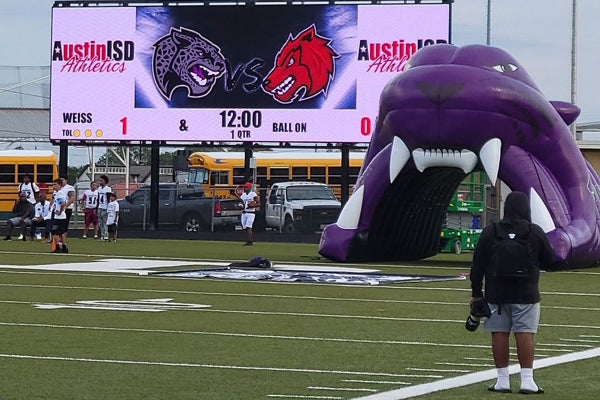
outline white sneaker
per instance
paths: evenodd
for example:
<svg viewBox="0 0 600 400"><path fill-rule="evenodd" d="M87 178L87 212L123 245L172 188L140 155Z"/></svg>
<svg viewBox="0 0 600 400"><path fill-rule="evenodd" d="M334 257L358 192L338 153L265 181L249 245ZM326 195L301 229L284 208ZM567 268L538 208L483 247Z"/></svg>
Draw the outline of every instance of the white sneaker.
<svg viewBox="0 0 600 400"><path fill-rule="evenodd" d="M39 240L43 239L42 238L42 237L41 233L37 233L36 235L36 239Z"/></svg>
<svg viewBox="0 0 600 400"><path fill-rule="evenodd" d="M18 240L22 240L23 239L23 235L21 233L20 236L19 235Z"/></svg>

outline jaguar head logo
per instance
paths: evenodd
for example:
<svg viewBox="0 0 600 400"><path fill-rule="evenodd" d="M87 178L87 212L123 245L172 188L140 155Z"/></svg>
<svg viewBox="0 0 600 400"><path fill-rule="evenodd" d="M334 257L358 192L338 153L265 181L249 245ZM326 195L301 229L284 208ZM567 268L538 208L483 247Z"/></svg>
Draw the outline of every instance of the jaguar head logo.
<svg viewBox="0 0 600 400"><path fill-rule="evenodd" d="M219 47L195 31L180 27L179 29L171 28L169 33L158 40L154 45L154 49L152 65L154 79L157 89L169 101L175 89L179 87L185 87L188 91L188 98L202 98L210 93L217 79L225 73L225 59Z"/></svg>
<svg viewBox="0 0 600 400"><path fill-rule="evenodd" d="M335 59L339 56L330 45L331 40L321 36L317 32L314 23L294 37L290 34L287 41L280 49L275 59L275 65L265 78L263 82L263 90L280 103L289 103L306 100L316 96L322 92L326 96L329 85L334 78L335 68Z"/></svg>

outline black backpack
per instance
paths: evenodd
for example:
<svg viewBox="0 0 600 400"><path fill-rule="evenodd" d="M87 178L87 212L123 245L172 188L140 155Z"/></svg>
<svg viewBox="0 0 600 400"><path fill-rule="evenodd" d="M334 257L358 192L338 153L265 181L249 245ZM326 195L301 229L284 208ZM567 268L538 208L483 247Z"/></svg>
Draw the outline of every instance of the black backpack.
<svg viewBox="0 0 600 400"><path fill-rule="evenodd" d="M535 263L529 239L531 232L531 227L528 225L526 233L517 233L508 231L499 224L493 223L494 235L492 262L492 278L526 279L530 277L534 268Z"/></svg>

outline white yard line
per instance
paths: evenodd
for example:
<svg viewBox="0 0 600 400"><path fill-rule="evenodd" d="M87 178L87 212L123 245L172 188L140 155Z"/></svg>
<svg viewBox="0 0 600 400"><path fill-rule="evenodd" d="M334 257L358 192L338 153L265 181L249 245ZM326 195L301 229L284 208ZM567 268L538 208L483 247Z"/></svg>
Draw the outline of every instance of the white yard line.
<svg viewBox="0 0 600 400"><path fill-rule="evenodd" d="M440 323L457 323L464 324L464 320L437 319L425 318L386 317L376 316L354 315L331 314L309 313L278 312L274 311L260 311L238 310L208 309L204 309L203 312L228 313L239 314L262 315L292 316L326 318L359 319L371 320L394 321ZM129 289L99 288L76 287L80 289L102 290L111 291L122 291L162 293L178 293L173 291L153 290ZM575 328L600 329L600 326L590 325L580 325L550 324L540 323L539 326L544 327ZM23 286L34 287L54 287L50 285L28 285L6 284L0 284L0 286L15 286L19 287ZM75 287L66 287L73 290Z"/></svg>
<svg viewBox="0 0 600 400"><path fill-rule="evenodd" d="M406 370L414 371L427 372L445 372L464 373L471 372L471 370L448 369L442 369L422 368L417 368L407 367ZM490 359L486 360L489 361L489 360Z"/></svg>
<svg viewBox="0 0 600 400"><path fill-rule="evenodd" d="M4 322L0 322L0 326L10 326L40 328L63 329L124 332L177 334L234 337L269 339L294 340L350 343L371 344L390 344L416 346L447 347L454 348L473 348L488 349L489 345L456 344L454 343L440 343L409 341L375 340L343 338L334 338L293 336L269 335L222 332L195 331L177 330L153 329L127 328L87 326L46 324L32 323ZM419 376L422 377L431 377L429 376Z"/></svg>
<svg viewBox="0 0 600 400"><path fill-rule="evenodd" d="M322 390L337 391L341 391L362 392L376 392L378 391L374 389L360 388L354 388L332 387L312 386L308 386L307 389L314 390Z"/></svg>
<svg viewBox="0 0 600 400"><path fill-rule="evenodd" d="M460 376L408 387L375 394L364 397L356 398L353 400L397 400L415 397L430 393L466 386L496 378L496 369L487 370ZM534 368L538 369L591 358L600 357L600 347L593 349L562 355L534 361ZM518 373L521 368L517 365L510 365L509 370L510 374Z"/></svg>
<svg viewBox="0 0 600 400"><path fill-rule="evenodd" d="M342 375L365 376L400 377L404 375L391 373L362 371L329 370L319 369L266 367L256 366L224 365L199 363L183 363L135 360L101 359L74 357L52 356L13 354L0 354L0 358L11 359L23 359L47 361L59 361L110 364L156 366L195 368L223 369L230 370L240 370L265 371L291 373L308 373L327 374Z"/></svg>
<svg viewBox="0 0 600 400"><path fill-rule="evenodd" d="M537 343L536 346L546 346L565 347L577 347L588 348L592 348L594 347L593 345L581 344L571 344L551 343Z"/></svg>
<svg viewBox="0 0 600 400"><path fill-rule="evenodd" d="M265 295L220 292L215 293L199 291L173 291L146 289L120 288L88 287L61 285L44 285L22 284L0 284L0 286L28 287L45 288L78 289L103 290L112 290L150 292L179 293L186 294L211 294L226 295L266 297L295 298L308 298L347 301L355 299L332 298L326 298L306 296ZM382 285L378 286L368 286L370 288L398 289L427 291L431 290L438 291L449 291L470 292L472 289L419 286L417 287L402 285L389 286ZM561 292L541 292L545 295L578 296L600 297L600 293L583 293ZM430 302L427 304L447 304L451 305L462 304L467 304L467 300L465 303L453 302ZM356 299L362 301L407 302L405 301L392 300L362 299ZM248 283L273 283L266 281L251 281ZM290 284L299 285L296 283L277 282L283 284ZM91 276L88 274L82 274L76 276ZM348 287L348 285L330 285L337 286ZM107 275L99 275L103 278ZM180 281L183 278L175 278ZM310 285L308 282L302 285ZM351 286L355 289L359 286ZM588 308L580 308L585 311ZM133 277L127 276L129 280ZM318 286L324 284L314 284ZM126 276L117 276L121 278ZM7 271L0 271L1 273Z"/></svg>
<svg viewBox="0 0 600 400"><path fill-rule="evenodd" d="M397 381L390 381L370 380L350 379L344 379L340 380L343 382L354 383L358 383L379 384L384 384L403 385L411 385L411 383L409 382Z"/></svg>
<svg viewBox="0 0 600 400"><path fill-rule="evenodd" d="M434 364L439 365L457 366L474 367L490 367L494 365L492 364L481 364L465 363L461 363L453 362L455 363L449 362L437 362Z"/></svg>
<svg viewBox="0 0 600 400"><path fill-rule="evenodd" d="M334 400L339 400L344 399L343 397L333 396L316 396L302 395L280 394L270 394L266 397L277 398L302 399L313 399Z"/></svg>
<svg viewBox="0 0 600 400"><path fill-rule="evenodd" d="M558 340L565 341L573 342L588 343L600 343L600 340L582 339L571 339L561 338Z"/></svg>

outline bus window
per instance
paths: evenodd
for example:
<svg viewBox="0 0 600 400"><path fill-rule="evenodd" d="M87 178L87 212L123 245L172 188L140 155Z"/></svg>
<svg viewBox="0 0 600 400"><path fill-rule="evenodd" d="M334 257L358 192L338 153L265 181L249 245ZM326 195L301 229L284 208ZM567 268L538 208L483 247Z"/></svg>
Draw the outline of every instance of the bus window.
<svg viewBox="0 0 600 400"><path fill-rule="evenodd" d="M35 179L36 183L37 182L49 183L53 181L54 171L54 166L50 164L38 164L37 167L37 175Z"/></svg>
<svg viewBox="0 0 600 400"><path fill-rule="evenodd" d="M211 184L216 185L229 185L229 171L211 171Z"/></svg>
<svg viewBox="0 0 600 400"><path fill-rule="evenodd" d="M340 167L329 167L328 172L328 182L326 182L330 185L340 185L341 183L341 174L342 168Z"/></svg>
<svg viewBox="0 0 600 400"><path fill-rule="evenodd" d="M206 170L202 168L194 168L189 170L189 183L206 184L208 184L208 175L207 170Z"/></svg>
<svg viewBox="0 0 600 400"><path fill-rule="evenodd" d="M280 182L289 181L289 168L287 167L281 168L283 167L271 167L270 170L270 179L272 183Z"/></svg>
<svg viewBox="0 0 600 400"><path fill-rule="evenodd" d="M303 181L308 179L308 167L292 167L292 180L303 180Z"/></svg>
<svg viewBox="0 0 600 400"><path fill-rule="evenodd" d="M360 171L360 167L349 167L349 183L350 185L354 185L356 182Z"/></svg>
<svg viewBox="0 0 600 400"><path fill-rule="evenodd" d="M266 187L267 185L267 168L265 167L257 167L256 174L257 174L256 179L256 181L259 187Z"/></svg>
<svg viewBox="0 0 600 400"><path fill-rule="evenodd" d="M15 183L15 166L14 164L12 165L0 165L0 183Z"/></svg>
<svg viewBox="0 0 600 400"><path fill-rule="evenodd" d="M246 179L245 178L245 168L234 167L233 170L233 185L237 185L245 183Z"/></svg>
<svg viewBox="0 0 600 400"><path fill-rule="evenodd" d="M310 180L315 182L326 183L326 168L324 167L310 167Z"/></svg>
<svg viewBox="0 0 600 400"><path fill-rule="evenodd" d="M30 176L32 181L34 181L34 165L32 164L19 164L18 167L18 182L22 181L24 175L28 175Z"/></svg>

